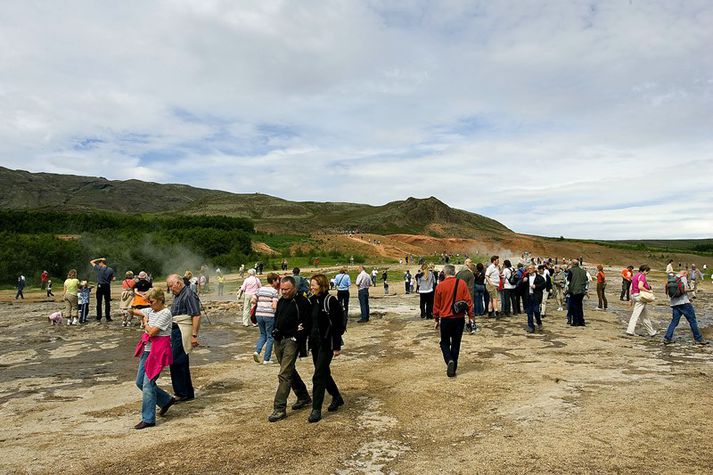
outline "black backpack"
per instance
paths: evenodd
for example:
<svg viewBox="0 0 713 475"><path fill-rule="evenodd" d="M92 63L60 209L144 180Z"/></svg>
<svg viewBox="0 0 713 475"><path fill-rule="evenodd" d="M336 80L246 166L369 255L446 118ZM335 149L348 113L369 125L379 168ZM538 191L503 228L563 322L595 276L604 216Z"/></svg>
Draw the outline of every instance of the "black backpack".
<svg viewBox="0 0 713 475"><path fill-rule="evenodd" d="M510 269L510 275L508 279L509 284L517 286L516 285L518 284L519 280L518 276L517 271L511 268Z"/></svg>
<svg viewBox="0 0 713 475"><path fill-rule="evenodd" d="M341 328L334 328L331 322L331 319L329 319L330 325L337 333L340 336L344 334L347 327L348 317L343 307L340 302L336 302L338 306L341 311L340 313L341 317ZM328 315L330 315L330 310L331 304L329 303L333 300L338 300L333 295L329 295L324 299L323 306L323 311Z"/></svg>

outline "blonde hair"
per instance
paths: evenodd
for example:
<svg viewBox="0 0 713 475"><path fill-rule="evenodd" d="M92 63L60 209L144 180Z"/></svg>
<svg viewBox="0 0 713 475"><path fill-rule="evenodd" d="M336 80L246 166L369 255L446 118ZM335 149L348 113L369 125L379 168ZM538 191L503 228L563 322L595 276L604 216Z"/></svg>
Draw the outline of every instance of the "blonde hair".
<svg viewBox="0 0 713 475"><path fill-rule="evenodd" d="M160 302L165 304L165 294L163 290L157 287L154 287L148 291L146 296L147 300L152 301L160 301Z"/></svg>

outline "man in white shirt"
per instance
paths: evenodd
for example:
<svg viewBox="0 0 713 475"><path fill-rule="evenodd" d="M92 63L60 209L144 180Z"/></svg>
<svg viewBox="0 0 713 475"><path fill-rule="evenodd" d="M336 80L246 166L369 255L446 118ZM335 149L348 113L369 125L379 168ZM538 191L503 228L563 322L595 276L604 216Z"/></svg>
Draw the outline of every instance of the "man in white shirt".
<svg viewBox="0 0 713 475"><path fill-rule="evenodd" d="M499 313L498 309L500 304L499 299L500 272L499 265L499 256L491 256L491 263L486 270L485 278L486 288L490 298L488 306L488 317L499 317Z"/></svg>
<svg viewBox="0 0 713 475"><path fill-rule="evenodd" d="M373 284L370 276L366 271L363 265L359 267L360 272L357 277L355 282L358 289L358 298L360 305L361 316L357 323L364 323L369 321L369 287Z"/></svg>

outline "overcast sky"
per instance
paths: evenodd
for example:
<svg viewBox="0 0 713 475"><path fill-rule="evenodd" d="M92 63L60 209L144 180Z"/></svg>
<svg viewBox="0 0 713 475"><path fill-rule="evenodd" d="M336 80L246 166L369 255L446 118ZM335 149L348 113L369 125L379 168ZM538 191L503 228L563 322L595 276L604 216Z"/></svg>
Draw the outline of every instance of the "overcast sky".
<svg viewBox="0 0 713 475"><path fill-rule="evenodd" d="M11 1L3 1L0 28L0 165L19 169L177 183L236 192L260 192L294 200L349 201L374 204L433 195L452 206L491 216L517 232L583 238L664 238L713 237L713 4L710 0L514 1L208 1Z"/></svg>

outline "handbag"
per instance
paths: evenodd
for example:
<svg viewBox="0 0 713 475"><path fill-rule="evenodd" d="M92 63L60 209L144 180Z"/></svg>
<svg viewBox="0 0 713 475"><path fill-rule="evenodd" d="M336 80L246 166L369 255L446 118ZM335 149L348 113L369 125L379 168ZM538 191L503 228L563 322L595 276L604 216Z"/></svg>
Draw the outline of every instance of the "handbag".
<svg viewBox="0 0 713 475"><path fill-rule="evenodd" d="M639 295L640 301L644 303L650 303L655 301L655 296L652 291L646 290L640 290Z"/></svg>
<svg viewBox="0 0 713 475"><path fill-rule="evenodd" d="M463 300L457 301L456 300L458 285L461 279L457 279L454 288L454 292L452 302L451 309L455 317L456 316L460 316L466 314L468 310L469 306L467 302Z"/></svg>
<svg viewBox="0 0 713 475"><path fill-rule="evenodd" d="M257 304L253 306L252 306L250 310L250 320L252 324L257 324L257 320L256 315Z"/></svg>

